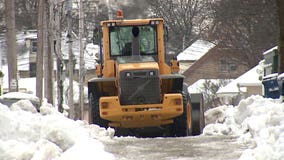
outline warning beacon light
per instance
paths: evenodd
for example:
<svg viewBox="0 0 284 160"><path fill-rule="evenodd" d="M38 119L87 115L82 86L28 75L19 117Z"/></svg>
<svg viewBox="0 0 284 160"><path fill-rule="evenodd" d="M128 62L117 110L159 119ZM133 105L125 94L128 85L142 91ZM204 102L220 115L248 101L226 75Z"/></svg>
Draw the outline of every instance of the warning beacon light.
<svg viewBox="0 0 284 160"><path fill-rule="evenodd" d="M122 10L118 10L117 13L117 19L123 19L123 11Z"/></svg>

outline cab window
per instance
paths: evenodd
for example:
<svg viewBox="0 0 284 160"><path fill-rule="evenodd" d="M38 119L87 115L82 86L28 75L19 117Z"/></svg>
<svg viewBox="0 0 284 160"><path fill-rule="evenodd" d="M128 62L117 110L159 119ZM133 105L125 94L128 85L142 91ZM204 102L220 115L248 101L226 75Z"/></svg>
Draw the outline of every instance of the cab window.
<svg viewBox="0 0 284 160"><path fill-rule="evenodd" d="M132 30L133 26L113 26L109 28L110 36L110 53L112 57L115 56L130 56L132 53L132 38L133 40ZM157 31L156 26L138 26L139 30L140 50L140 55L157 55Z"/></svg>

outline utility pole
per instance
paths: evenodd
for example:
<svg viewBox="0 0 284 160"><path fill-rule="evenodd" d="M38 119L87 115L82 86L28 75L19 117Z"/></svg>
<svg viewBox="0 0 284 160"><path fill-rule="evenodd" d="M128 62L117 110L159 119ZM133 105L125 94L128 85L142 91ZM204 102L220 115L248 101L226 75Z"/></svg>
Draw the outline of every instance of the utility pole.
<svg viewBox="0 0 284 160"><path fill-rule="evenodd" d="M54 43L55 47L54 51L57 59L56 64L57 62L57 70L56 74L57 86L57 99L58 111L62 113L63 113L63 81L62 77L63 71L63 60L61 50L61 29L60 20L61 10L58 3L56 4L55 5L55 13L54 11L55 17L55 30L56 34L55 35L55 39Z"/></svg>
<svg viewBox="0 0 284 160"><path fill-rule="evenodd" d="M46 22L47 22L45 26L46 28L46 46L47 49L45 53L46 53L46 61L44 67L45 76L44 81L45 87L44 92L45 90L45 97L50 104L54 104L53 97L53 84L54 78L53 80L54 75L53 70L54 72L53 64L54 64L53 60L54 46L53 40L54 18L54 10L53 12L54 7L54 3L51 1L49 1L49 4L47 8L46 7L46 12L45 16L48 18L46 18Z"/></svg>
<svg viewBox="0 0 284 160"><path fill-rule="evenodd" d="M42 101L43 95L42 90L43 92L43 56L44 48L43 50L44 42L44 20L45 4L45 0L39 0L38 17L38 23L37 42L37 53L36 60L37 58L36 71L36 95L40 100L40 104Z"/></svg>
<svg viewBox="0 0 284 160"><path fill-rule="evenodd" d="M16 47L15 20L15 1L13 0L5 0L6 17L7 33L7 54L9 78L9 90L10 92L14 91L18 91L18 87L17 62L17 51Z"/></svg>
<svg viewBox="0 0 284 160"><path fill-rule="evenodd" d="M69 71L69 84L68 101L68 105L70 108L70 117L71 119L75 119L76 117L74 104L73 99L73 64L73 59L72 42L73 44L72 35L72 28L71 23L72 23L71 19L72 1L70 0L68 1L67 2L67 26L68 32L67 36L68 40L68 46L69 64L68 63Z"/></svg>
<svg viewBox="0 0 284 160"><path fill-rule="evenodd" d="M43 68L44 74L44 96L47 100L47 102L53 104L53 55L52 57L53 51L52 43L51 41L53 36L52 35L52 27L51 23L52 23L53 12L51 7L52 3L50 3L48 4L47 0L43 3L45 3L44 13L43 18L44 18L43 25L44 34L42 35L44 36L43 41L44 50L43 54L44 70Z"/></svg>
<svg viewBox="0 0 284 160"><path fill-rule="evenodd" d="M284 73L284 1L282 0L277 0L278 12L279 28L280 33L279 40L278 48L279 52L278 55L279 53L278 60L278 72L279 74Z"/></svg>
<svg viewBox="0 0 284 160"><path fill-rule="evenodd" d="M43 32L44 30L43 37L43 55L43 78L44 90L43 88L44 94L43 96L45 99L48 91L48 84L47 80L49 75L48 75L47 71L49 66L48 61L48 54L49 50L48 41L48 27L49 19L47 15L47 0L44 1L45 5L45 6L43 14L43 20L44 18L43 25Z"/></svg>
<svg viewBox="0 0 284 160"><path fill-rule="evenodd" d="M84 64L85 66L84 59L84 44L83 40L84 28L84 17L83 4L83 0L80 0L79 9L79 38L80 58L79 75L79 105L81 112L81 119L85 118L84 117L84 85L85 73L85 69Z"/></svg>

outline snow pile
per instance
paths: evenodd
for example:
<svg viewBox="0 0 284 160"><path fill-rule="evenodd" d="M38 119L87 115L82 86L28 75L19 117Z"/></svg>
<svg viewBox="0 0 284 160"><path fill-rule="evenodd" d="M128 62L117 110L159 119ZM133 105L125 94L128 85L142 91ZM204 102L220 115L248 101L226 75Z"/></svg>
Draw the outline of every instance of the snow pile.
<svg viewBox="0 0 284 160"><path fill-rule="evenodd" d="M34 95L20 92L11 92L1 95L1 99L26 99L34 101L39 101L39 98Z"/></svg>
<svg viewBox="0 0 284 160"><path fill-rule="evenodd" d="M40 113L34 113L35 108L31 107L33 105L25 100L23 100L13 104L10 109L4 105L0 104L0 160L23 160L27 159L32 160L74 160L85 159L83 160L99 159L110 160L115 159L113 155L104 151L104 147L100 140L105 139L111 139L115 133L112 129L106 130L94 125L89 125L82 121L75 121L67 118L53 108L52 109L50 104L43 104L40 109Z"/></svg>
<svg viewBox="0 0 284 160"><path fill-rule="evenodd" d="M20 111L18 110L28 111L32 113L37 113L37 109L35 107L31 102L30 100L22 99L24 100L20 100L17 102L12 104L10 107L12 111L18 111L16 110Z"/></svg>
<svg viewBox="0 0 284 160"><path fill-rule="evenodd" d="M254 149L248 149L244 152L240 158L242 160L277 160L284 159L284 103L281 103L280 100L267 99L260 96L252 96L241 101L238 106L221 106L208 111L205 114L208 125L204 129L203 135L235 135L239 136L239 141L244 143L248 142L256 145Z"/></svg>
<svg viewBox="0 0 284 160"><path fill-rule="evenodd" d="M77 81L73 81L73 99L74 103L79 103L79 95L80 97L79 92L80 94L79 89L79 83ZM68 100L69 86L69 82L71 81L67 78L66 77L63 83L63 93L65 93L64 103L67 104ZM88 101L88 88L84 86L83 88L84 102L85 103L89 102Z"/></svg>

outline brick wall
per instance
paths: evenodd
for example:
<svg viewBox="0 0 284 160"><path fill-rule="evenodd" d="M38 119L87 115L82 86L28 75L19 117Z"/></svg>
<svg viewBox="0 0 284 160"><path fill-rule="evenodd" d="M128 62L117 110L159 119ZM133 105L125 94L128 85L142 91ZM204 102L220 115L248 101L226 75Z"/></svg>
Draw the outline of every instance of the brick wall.
<svg viewBox="0 0 284 160"><path fill-rule="evenodd" d="M249 69L248 67L239 63L237 58L236 56L235 58L233 53L238 51L231 51L223 48L221 49L217 47L215 47L197 61L188 69L184 72L185 80L185 82L189 84L189 85L194 83L195 82L200 79L234 79L238 77Z"/></svg>

